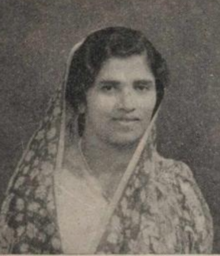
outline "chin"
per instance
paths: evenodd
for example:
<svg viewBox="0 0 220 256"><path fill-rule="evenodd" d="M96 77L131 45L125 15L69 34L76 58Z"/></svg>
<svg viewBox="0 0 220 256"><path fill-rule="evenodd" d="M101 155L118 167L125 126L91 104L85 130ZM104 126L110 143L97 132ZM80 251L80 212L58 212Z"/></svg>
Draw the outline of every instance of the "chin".
<svg viewBox="0 0 220 256"><path fill-rule="evenodd" d="M137 145L140 140L141 136L118 136L116 137L111 139L109 142L114 146L126 148L126 147L128 148L132 147L137 146Z"/></svg>

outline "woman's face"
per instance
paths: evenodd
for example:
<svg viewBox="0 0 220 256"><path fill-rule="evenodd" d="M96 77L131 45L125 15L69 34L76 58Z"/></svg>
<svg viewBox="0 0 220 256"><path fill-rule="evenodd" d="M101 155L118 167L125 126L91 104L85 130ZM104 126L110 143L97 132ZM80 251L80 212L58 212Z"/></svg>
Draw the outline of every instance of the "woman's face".
<svg viewBox="0 0 220 256"><path fill-rule="evenodd" d="M119 58L113 57L107 60L103 65L92 87L88 90L86 100L86 106L84 106L85 116L85 125L84 136L92 136L93 140L100 142L118 146L123 146L135 143L139 140L150 123L151 117L156 101L156 90L155 79L146 61L146 55L135 55L125 58Z"/></svg>

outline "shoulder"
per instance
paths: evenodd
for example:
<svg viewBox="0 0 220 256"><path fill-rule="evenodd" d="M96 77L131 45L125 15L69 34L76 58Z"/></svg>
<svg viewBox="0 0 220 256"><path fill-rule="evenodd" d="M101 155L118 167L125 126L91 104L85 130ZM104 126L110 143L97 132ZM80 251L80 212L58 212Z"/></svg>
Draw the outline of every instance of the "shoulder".
<svg viewBox="0 0 220 256"><path fill-rule="evenodd" d="M212 219L209 208L205 200L189 166L182 162L171 159L166 159L158 155L156 162L156 179L159 186L164 185L169 192L167 201L171 197L175 198L174 200L177 204L181 210L180 214L181 218L188 230L194 238L194 247L197 247L196 251L203 253L211 252L213 236L213 224Z"/></svg>
<svg viewBox="0 0 220 256"><path fill-rule="evenodd" d="M193 174L189 166L181 161L179 161L169 158L165 158L160 155L156 153L154 158L155 164L155 175L157 179L167 179L168 184L174 184L178 182L190 181L194 181L195 182Z"/></svg>
<svg viewBox="0 0 220 256"><path fill-rule="evenodd" d="M155 175L156 180L160 183L164 183L168 186L173 190L174 190L175 194L180 194L187 200L191 202L188 202L192 205L197 203L199 205L206 206L203 208L207 208L207 205L204 198L194 177L193 173L187 164L183 163L182 161L178 161L173 159L168 159L164 158L159 155L158 154L156 162Z"/></svg>

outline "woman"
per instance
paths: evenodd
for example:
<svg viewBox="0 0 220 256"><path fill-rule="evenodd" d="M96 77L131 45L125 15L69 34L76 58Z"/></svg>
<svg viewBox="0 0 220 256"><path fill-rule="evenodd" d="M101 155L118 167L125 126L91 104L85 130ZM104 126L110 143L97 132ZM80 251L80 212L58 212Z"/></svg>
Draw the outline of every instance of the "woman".
<svg viewBox="0 0 220 256"><path fill-rule="evenodd" d="M1 217L0 245L1 253L125 253L131 254L152 253L210 253L212 249L213 230L210 212L189 168L181 162L163 158L156 152L156 143L155 122L168 80L168 73L165 62L149 41L138 31L121 27L111 27L94 32L72 50L63 86L52 101L46 116L39 129L33 136L10 182L2 208Z"/></svg>

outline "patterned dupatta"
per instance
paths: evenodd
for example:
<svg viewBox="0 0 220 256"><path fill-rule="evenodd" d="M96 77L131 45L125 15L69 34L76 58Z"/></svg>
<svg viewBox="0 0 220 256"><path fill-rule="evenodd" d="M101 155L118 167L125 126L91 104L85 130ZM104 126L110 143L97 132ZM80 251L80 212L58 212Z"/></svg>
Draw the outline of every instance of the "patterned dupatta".
<svg viewBox="0 0 220 256"><path fill-rule="evenodd" d="M213 238L212 221L208 208L195 182L189 169L184 164L170 160L166 160L158 155L155 148L155 141L156 137L154 123L156 118L156 114L140 143L123 177L102 221L100 228L91 246L91 253L191 253L206 253L211 251ZM51 101L45 117L41 123L39 128L32 137L23 155L9 184L3 204L0 219L0 253L59 254L63 253L57 218L57 214L54 187L54 172L62 168L66 124L69 114L65 105L65 87L70 60L67 65L67 72L62 86ZM74 53L79 44L71 52L70 61Z"/></svg>

